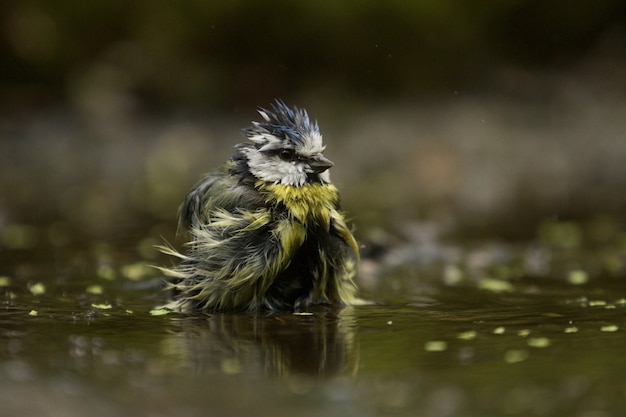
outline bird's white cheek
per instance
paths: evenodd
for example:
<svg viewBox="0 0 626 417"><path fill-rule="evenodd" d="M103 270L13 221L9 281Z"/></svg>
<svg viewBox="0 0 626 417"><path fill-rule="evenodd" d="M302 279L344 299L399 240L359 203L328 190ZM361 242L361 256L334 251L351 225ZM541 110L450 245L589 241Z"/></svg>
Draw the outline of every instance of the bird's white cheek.
<svg viewBox="0 0 626 417"><path fill-rule="evenodd" d="M281 165L282 176L281 183L287 185L300 186L304 184L306 180L306 174L304 171L304 167L300 164L296 164L287 162L283 162Z"/></svg>
<svg viewBox="0 0 626 417"><path fill-rule="evenodd" d="M306 182L306 174L304 168L301 164L296 164L275 159L268 159L259 153L247 151L248 161L248 165L251 172L255 177L265 181L284 184L286 185L301 186Z"/></svg>

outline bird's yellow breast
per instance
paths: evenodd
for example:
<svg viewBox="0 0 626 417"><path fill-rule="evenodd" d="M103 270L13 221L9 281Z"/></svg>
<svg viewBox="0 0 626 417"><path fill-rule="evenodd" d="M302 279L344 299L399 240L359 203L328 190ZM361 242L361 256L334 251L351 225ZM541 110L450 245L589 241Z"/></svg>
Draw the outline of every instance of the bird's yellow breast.
<svg viewBox="0 0 626 417"><path fill-rule="evenodd" d="M282 204L294 218L305 224L311 221L317 221L327 229L329 228L331 213L337 210L335 208L338 201L338 192L335 186L328 184L313 183L304 185L299 187L258 181L256 185L260 192L265 195L267 204Z"/></svg>

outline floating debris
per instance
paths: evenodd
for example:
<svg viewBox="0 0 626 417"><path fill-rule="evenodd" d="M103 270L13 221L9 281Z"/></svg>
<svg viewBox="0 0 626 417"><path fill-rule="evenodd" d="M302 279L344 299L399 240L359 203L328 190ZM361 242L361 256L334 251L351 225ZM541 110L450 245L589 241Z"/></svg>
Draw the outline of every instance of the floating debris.
<svg viewBox="0 0 626 417"><path fill-rule="evenodd" d="M29 287L29 291L34 295L36 296L44 294L46 292L46 288L44 284L42 283L35 283Z"/></svg>
<svg viewBox="0 0 626 417"><path fill-rule="evenodd" d="M457 335L457 338L463 340L471 340L476 338L477 334L477 332L473 330L468 331L462 332Z"/></svg>
<svg viewBox="0 0 626 417"><path fill-rule="evenodd" d="M314 314L311 312L294 312L293 315L306 316L311 316Z"/></svg>
<svg viewBox="0 0 626 417"><path fill-rule="evenodd" d="M500 326L496 328L491 332L494 334L499 335L504 334L506 330L505 327L501 326Z"/></svg>
<svg viewBox="0 0 626 417"><path fill-rule="evenodd" d="M167 309L161 308L159 309L154 309L150 310L149 314L153 316L161 316L169 314L171 311Z"/></svg>
<svg viewBox="0 0 626 417"><path fill-rule="evenodd" d="M93 308L105 310L107 309L111 309L112 307L112 305L108 303L103 303L99 304L93 303L91 305Z"/></svg>
<svg viewBox="0 0 626 417"><path fill-rule="evenodd" d="M544 348L549 347L551 344L551 340L545 337L532 337L527 340L527 342L528 346L536 348Z"/></svg>
<svg viewBox="0 0 626 417"><path fill-rule="evenodd" d="M102 286L98 285L91 285L86 288L86 292L93 295L99 295L103 294L103 290Z"/></svg>
<svg viewBox="0 0 626 417"><path fill-rule="evenodd" d="M567 280L570 284L575 285L581 285L586 284L589 280L589 276L587 272L583 270L573 270L568 273Z"/></svg>
<svg viewBox="0 0 626 417"><path fill-rule="evenodd" d="M607 326L603 326L599 329L603 332L616 332L619 330L619 326L615 325L605 325Z"/></svg>
<svg viewBox="0 0 626 417"><path fill-rule="evenodd" d="M458 267L454 265L446 265L443 272L443 282L447 285L451 286L459 284L463 280L464 276L463 271Z"/></svg>
<svg viewBox="0 0 626 417"><path fill-rule="evenodd" d="M572 333L576 333L578 332L578 328L575 326L569 326L564 329L564 333L570 334Z"/></svg>
<svg viewBox="0 0 626 417"><path fill-rule="evenodd" d="M486 278L481 280L479 284L479 288L485 290L497 293L504 292L512 292L514 288L512 284L508 281L490 278Z"/></svg>
<svg viewBox="0 0 626 417"><path fill-rule="evenodd" d="M522 362L528 359L529 355L530 356L528 351L523 349L512 349L506 351L504 355L504 362L511 364Z"/></svg>
<svg viewBox="0 0 626 417"><path fill-rule="evenodd" d="M135 281L140 280L144 278L154 274L154 269L142 262L134 263L122 266L120 273L126 278Z"/></svg>
<svg viewBox="0 0 626 417"><path fill-rule="evenodd" d="M5 287L10 285L10 278L6 276L0 276L0 287Z"/></svg>
<svg viewBox="0 0 626 417"><path fill-rule="evenodd" d="M29 316L37 316L38 314L37 310L32 310L29 312Z"/></svg>
<svg viewBox="0 0 626 417"><path fill-rule="evenodd" d="M447 348L447 342L443 341L427 341L424 345L424 349L429 352L441 352L446 350Z"/></svg>

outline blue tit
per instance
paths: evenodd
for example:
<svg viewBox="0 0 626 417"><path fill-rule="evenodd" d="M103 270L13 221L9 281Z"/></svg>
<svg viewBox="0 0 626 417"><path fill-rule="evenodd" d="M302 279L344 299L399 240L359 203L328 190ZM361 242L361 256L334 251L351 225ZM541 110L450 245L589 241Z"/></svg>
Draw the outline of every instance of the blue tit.
<svg viewBox="0 0 626 417"><path fill-rule="evenodd" d="M263 120L252 124L244 133L249 142L236 145L234 155L218 172L208 174L195 185L182 204L179 213L179 226L189 238L182 253L171 247L162 247L161 251L179 258L180 262L176 267L161 269L169 279L174 297L167 307L180 312L221 311L302 310L315 305L339 306L358 303L354 278L359 255L357 244L342 212L337 188L331 183L328 170L334 164L322 154L325 149L317 122L310 120L306 110L295 107L291 108L278 99L269 110L260 107L258 111Z"/></svg>

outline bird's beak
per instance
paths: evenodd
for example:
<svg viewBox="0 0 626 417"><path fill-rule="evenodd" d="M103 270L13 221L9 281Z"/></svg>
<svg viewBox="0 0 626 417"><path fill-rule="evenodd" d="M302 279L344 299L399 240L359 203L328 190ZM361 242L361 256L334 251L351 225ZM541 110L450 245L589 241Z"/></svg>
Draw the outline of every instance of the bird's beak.
<svg viewBox="0 0 626 417"><path fill-rule="evenodd" d="M324 157L323 155L319 154L319 155L312 156L308 162L308 166L309 166L313 173L317 173L318 174L323 172L332 167L334 164L332 161Z"/></svg>

